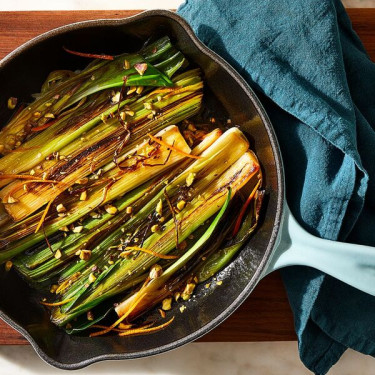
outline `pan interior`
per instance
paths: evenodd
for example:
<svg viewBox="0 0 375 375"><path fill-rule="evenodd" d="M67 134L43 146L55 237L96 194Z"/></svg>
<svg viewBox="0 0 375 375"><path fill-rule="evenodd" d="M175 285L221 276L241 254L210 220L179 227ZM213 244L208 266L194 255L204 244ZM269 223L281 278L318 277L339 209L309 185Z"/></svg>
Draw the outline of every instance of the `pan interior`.
<svg viewBox="0 0 375 375"><path fill-rule="evenodd" d="M183 53L203 70L206 84L204 104L205 111L213 116L229 117L234 125L239 125L249 137L252 146L261 161L267 193L267 203L263 222L259 229L236 259L217 276L224 281L219 287L212 281L210 288L198 287L193 298L185 304L187 308L182 314L175 303L173 313L176 319L171 327L153 335L124 338L114 336L91 338L80 336L69 336L51 324L45 311L37 302L37 295L13 272L5 274L1 266L0 309L9 323L22 329L43 358L55 366L67 368L78 368L96 360L114 358L132 358L160 352L197 338L218 324L234 310L252 290L258 280L273 247L279 224L282 200L282 182L281 167L278 149L272 130L253 93L247 89L226 64L220 62L192 40L191 30L176 16L163 11L150 11L132 19L119 21L100 21L78 24L50 32L47 38L43 37L4 61L0 69L0 80L2 84L0 95L0 123L5 124L10 114L6 107L7 99L12 95L23 101L30 101L30 94L38 91L43 81L51 70L83 68L89 61L63 52L62 45L74 50L110 54L137 51L147 39L168 35Z"/></svg>

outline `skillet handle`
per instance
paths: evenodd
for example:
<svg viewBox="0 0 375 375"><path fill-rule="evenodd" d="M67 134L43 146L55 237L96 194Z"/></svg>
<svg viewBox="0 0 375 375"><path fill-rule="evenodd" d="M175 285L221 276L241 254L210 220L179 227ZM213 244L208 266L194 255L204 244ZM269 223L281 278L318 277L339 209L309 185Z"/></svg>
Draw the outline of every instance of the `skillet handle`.
<svg viewBox="0 0 375 375"><path fill-rule="evenodd" d="M375 296L375 247L366 246L339 242L322 239L312 235L303 229L298 223L291 213L289 207L286 206L282 228L280 241L273 255L263 276L268 274L275 270L288 266L299 265L310 266L326 273L368 294Z"/></svg>

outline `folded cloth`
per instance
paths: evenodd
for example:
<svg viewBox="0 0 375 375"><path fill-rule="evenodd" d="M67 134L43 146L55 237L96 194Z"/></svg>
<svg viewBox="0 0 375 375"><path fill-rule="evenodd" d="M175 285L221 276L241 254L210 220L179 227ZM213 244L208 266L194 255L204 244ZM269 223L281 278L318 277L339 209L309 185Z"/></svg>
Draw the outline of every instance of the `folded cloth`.
<svg viewBox="0 0 375 375"><path fill-rule="evenodd" d="M273 123L280 145L285 167L287 200L293 213L301 225L314 235L333 240L341 240L375 246L375 179L375 68L357 35L353 32L350 21L341 3L337 0L204 0L189 0L177 10L190 24L203 42L233 65L258 93ZM375 355L375 299L314 269L303 267L291 267L283 270L282 274L294 315L301 359L310 370L317 374L325 374L348 347L370 355Z"/></svg>

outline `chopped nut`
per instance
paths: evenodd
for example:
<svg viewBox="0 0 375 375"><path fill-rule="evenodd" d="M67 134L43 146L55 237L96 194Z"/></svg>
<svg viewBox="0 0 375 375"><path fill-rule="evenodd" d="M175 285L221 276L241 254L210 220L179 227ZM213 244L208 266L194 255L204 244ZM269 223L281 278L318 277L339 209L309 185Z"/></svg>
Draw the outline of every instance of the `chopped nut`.
<svg viewBox="0 0 375 375"><path fill-rule="evenodd" d="M12 204L18 202L18 200L11 196L8 196L7 201L7 203Z"/></svg>
<svg viewBox="0 0 375 375"><path fill-rule="evenodd" d="M155 233L160 231L160 226L157 224L156 224L151 227L151 232Z"/></svg>
<svg viewBox="0 0 375 375"><path fill-rule="evenodd" d="M156 207L155 212L156 210L156 212L160 217L162 214L163 204L161 199L160 199L157 204Z"/></svg>
<svg viewBox="0 0 375 375"><path fill-rule="evenodd" d="M118 211L116 207L112 205L105 205L105 210L108 214L115 215L117 212Z"/></svg>
<svg viewBox="0 0 375 375"><path fill-rule="evenodd" d="M155 279L161 276L163 272L163 270L161 266L157 264L156 264L154 265L153 265L150 271L149 275L150 279Z"/></svg>
<svg viewBox="0 0 375 375"><path fill-rule="evenodd" d="M149 110L153 109L153 106L151 102L145 102L144 104L144 108Z"/></svg>
<svg viewBox="0 0 375 375"><path fill-rule="evenodd" d="M90 259L92 253L91 250L80 250L79 255L79 256L81 260L85 260L86 261Z"/></svg>
<svg viewBox="0 0 375 375"><path fill-rule="evenodd" d="M5 269L7 272L11 270L9 269L11 269L13 265L12 260L11 262L10 260L6 262L5 265Z"/></svg>
<svg viewBox="0 0 375 375"><path fill-rule="evenodd" d="M223 281L221 280L217 281L216 284L220 286L221 284L222 286Z"/></svg>
<svg viewBox="0 0 375 375"><path fill-rule="evenodd" d="M144 87L142 86L138 86L136 92L137 94L141 94L143 91Z"/></svg>
<svg viewBox="0 0 375 375"><path fill-rule="evenodd" d="M195 288L196 284L192 283L188 283L185 288L182 294L181 295L182 299L186 301L187 300L189 299Z"/></svg>
<svg viewBox="0 0 375 375"><path fill-rule="evenodd" d="M93 283L96 279L95 275L92 273L91 272L88 279L89 283Z"/></svg>
<svg viewBox="0 0 375 375"><path fill-rule="evenodd" d="M169 298L165 298L162 302L162 310L167 311L171 309L172 299L171 297L167 297Z"/></svg>
<svg viewBox="0 0 375 375"><path fill-rule="evenodd" d="M190 187L193 183L196 176L196 173L191 172L191 174L190 172L186 179L186 183L187 187Z"/></svg>
<svg viewBox="0 0 375 375"><path fill-rule="evenodd" d="M113 265L114 263L114 261L112 260L108 260L108 264Z"/></svg>
<svg viewBox="0 0 375 375"><path fill-rule="evenodd" d="M87 177L82 178L75 181L77 182L74 183L79 184L87 184L89 180Z"/></svg>
<svg viewBox="0 0 375 375"><path fill-rule="evenodd" d="M101 216L101 214L96 212L90 212L90 217L97 219L99 219Z"/></svg>
<svg viewBox="0 0 375 375"><path fill-rule="evenodd" d="M132 208L133 207L129 206L126 208L126 212L127 214L131 214L132 212Z"/></svg>
<svg viewBox="0 0 375 375"><path fill-rule="evenodd" d="M56 259L60 259L62 256L61 250L60 249L56 250L55 254L54 255L54 256Z"/></svg>
<svg viewBox="0 0 375 375"><path fill-rule="evenodd" d="M127 114L126 115L130 116L134 116L134 111L128 110L124 112Z"/></svg>
<svg viewBox="0 0 375 375"><path fill-rule="evenodd" d="M33 168L30 172L30 176L31 174L32 176L35 175L35 171Z"/></svg>
<svg viewBox="0 0 375 375"><path fill-rule="evenodd" d="M114 95L113 95L111 99L112 103L118 103L120 100L120 95L121 95L119 91Z"/></svg>
<svg viewBox="0 0 375 375"><path fill-rule="evenodd" d="M82 231L84 227L82 226L76 226L78 227L74 227L73 230L74 233L78 233L82 232Z"/></svg>
<svg viewBox="0 0 375 375"><path fill-rule="evenodd" d="M189 123L188 128L188 130L192 131L196 131L197 130L195 126L191 123Z"/></svg>
<svg viewBox="0 0 375 375"><path fill-rule="evenodd" d="M125 121L126 117L126 113L122 111L121 113L120 111L120 116L121 120Z"/></svg>
<svg viewBox="0 0 375 375"><path fill-rule="evenodd" d="M44 115L45 118L49 118L54 119L55 118L54 114L50 113L48 113Z"/></svg>
<svg viewBox="0 0 375 375"><path fill-rule="evenodd" d="M51 102L47 102L46 101L45 106L48 107L52 106L52 103Z"/></svg>
<svg viewBox="0 0 375 375"><path fill-rule="evenodd" d="M13 110L16 106L17 105L18 99L14 97L10 97L7 102L8 109Z"/></svg>
<svg viewBox="0 0 375 375"><path fill-rule="evenodd" d="M58 215L57 213L58 217L63 217L67 216L67 213L58 213Z"/></svg>
<svg viewBox="0 0 375 375"><path fill-rule="evenodd" d="M162 223L165 221L165 217L161 216L159 219L159 222Z"/></svg>
<svg viewBox="0 0 375 375"><path fill-rule="evenodd" d="M135 65L134 63L134 67L137 72L142 76L147 69L147 63L136 63Z"/></svg>
<svg viewBox="0 0 375 375"><path fill-rule="evenodd" d="M59 228L60 231L67 232L69 231L69 228L66 226L62 226L64 227Z"/></svg>
<svg viewBox="0 0 375 375"><path fill-rule="evenodd" d="M87 191L83 191L80 195L80 201L84 201L87 200Z"/></svg>
<svg viewBox="0 0 375 375"><path fill-rule="evenodd" d="M62 212L66 212L66 209L63 204L58 204L56 207L57 212L62 213Z"/></svg>
<svg viewBox="0 0 375 375"><path fill-rule="evenodd" d="M183 305L182 306L181 305L179 309L182 314L184 311L185 311L186 307L187 306Z"/></svg>
<svg viewBox="0 0 375 375"><path fill-rule="evenodd" d="M179 209L180 211L185 207L186 203L184 200L180 200L177 204L178 211Z"/></svg>
<svg viewBox="0 0 375 375"><path fill-rule="evenodd" d="M59 285L55 284L53 284L50 289L50 293L55 293L56 291L59 287Z"/></svg>
<svg viewBox="0 0 375 375"><path fill-rule="evenodd" d="M210 283L206 283L208 284L205 284L205 288L208 289L210 287Z"/></svg>
<svg viewBox="0 0 375 375"><path fill-rule="evenodd" d="M179 292L175 292L174 294L174 298L176 302L178 301L181 295L181 293Z"/></svg>
<svg viewBox="0 0 375 375"><path fill-rule="evenodd" d="M124 67L126 70L130 69L131 66L128 60L126 58L124 61Z"/></svg>
<svg viewBox="0 0 375 375"><path fill-rule="evenodd" d="M87 314L87 320L92 321L94 320L94 316L92 312L93 311L88 311Z"/></svg>
<svg viewBox="0 0 375 375"><path fill-rule="evenodd" d="M129 95L135 92L137 88L135 87L137 86L132 86L128 89L127 94L128 95Z"/></svg>
<svg viewBox="0 0 375 375"><path fill-rule="evenodd" d="M166 313L161 309L158 309L159 312L162 318L165 318L166 317Z"/></svg>
<svg viewBox="0 0 375 375"><path fill-rule="evenodd" d="M41 117L41 112L37 111L33 113L33 117L37 119Z"/></svg>

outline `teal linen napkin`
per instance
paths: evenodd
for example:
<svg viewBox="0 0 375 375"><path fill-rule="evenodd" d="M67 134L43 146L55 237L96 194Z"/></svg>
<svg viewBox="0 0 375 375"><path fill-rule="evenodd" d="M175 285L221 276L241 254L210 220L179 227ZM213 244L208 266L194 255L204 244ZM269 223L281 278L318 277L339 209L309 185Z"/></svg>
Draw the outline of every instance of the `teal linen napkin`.
<svg viewBox="0 0 375 375"><path fill-rule="evenodd" d="M287 200L297 220L314 235L333 240L341 240L375 246L375 75L375 68L359 39L352 29L350 21L341 3L337 0L234 0L188 0L178 11L192 26L200 39L234 66L258 93L271 119L278 137L285 165ZM305 365L316 374L325 374L348 347L370 355L375 355L375 299L318 271L305 267L291 267L283 270L282 274L295 319L295 328L298 336L300 356Z"/></svg>

